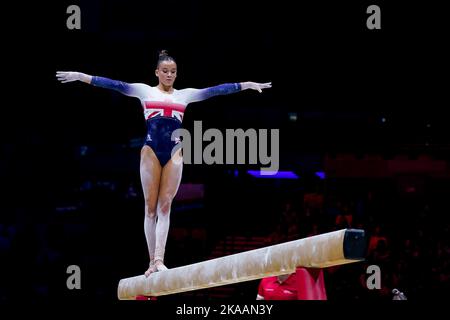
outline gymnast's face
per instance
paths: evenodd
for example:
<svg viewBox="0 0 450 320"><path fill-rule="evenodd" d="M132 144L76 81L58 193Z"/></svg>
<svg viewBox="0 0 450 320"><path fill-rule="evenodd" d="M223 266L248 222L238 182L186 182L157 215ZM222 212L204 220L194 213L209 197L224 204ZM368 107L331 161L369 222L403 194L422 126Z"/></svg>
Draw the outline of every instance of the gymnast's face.
<svg viewBox="0 0 450 320"><path fill-rule="evenodd" d="M173 61L164 61L159 64L159 65L155 72L155 73L159 80L160 84L169 87L173 86L173 84L177 76L177 66L175 62Z"/></svg>

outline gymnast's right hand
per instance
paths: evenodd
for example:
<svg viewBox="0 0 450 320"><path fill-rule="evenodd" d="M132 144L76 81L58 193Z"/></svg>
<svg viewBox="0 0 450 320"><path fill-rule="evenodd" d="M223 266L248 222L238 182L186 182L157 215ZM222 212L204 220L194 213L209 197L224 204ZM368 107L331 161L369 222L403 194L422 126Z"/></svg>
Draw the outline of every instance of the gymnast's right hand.
<svg viewBox="0 0 450 320"><path fill-rule="evenodd" d="M84 82L90 84L92 80L93 76L79 72L73 72L57 71L56 75L57 79L63 83L78 81Z"/></svg>
<svg viewBox="0 0 450 320"><path fill-rule="evenodd" d="M57 79L63 83L71 82L81 80L81 73L77 72L73 72L57 71L56 74Z"/></svg>

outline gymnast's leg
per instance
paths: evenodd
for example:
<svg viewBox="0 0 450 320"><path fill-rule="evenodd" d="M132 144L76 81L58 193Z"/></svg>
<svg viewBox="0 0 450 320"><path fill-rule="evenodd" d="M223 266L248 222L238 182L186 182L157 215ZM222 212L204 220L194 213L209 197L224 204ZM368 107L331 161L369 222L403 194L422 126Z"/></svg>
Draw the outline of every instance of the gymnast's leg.
<svg viewBox="0 0 450 320"><path fill-rule="evenodd" d="M158 222L156 228L155 266L158 271L166 270L167 269L164 265L164 255L170 221L170 213L172 201L178 190L181 181L183 164L181 153L181 150L178 150L162 169L160 188L156 211L157 209Z"/></svg>
<svg viewBox="0 0 450 320"><path fill-rule="evenodd" d="M144 230L147 243L150 260L149 267L145 274L148 277L152 272L157 271L154 265L155 240L155 236L157 220L157 215L156 210L160 184L161 172L161 166L154 152L148 145L144 145L141 151L140 174L143 191L145 202L145 207Z"/></svg>

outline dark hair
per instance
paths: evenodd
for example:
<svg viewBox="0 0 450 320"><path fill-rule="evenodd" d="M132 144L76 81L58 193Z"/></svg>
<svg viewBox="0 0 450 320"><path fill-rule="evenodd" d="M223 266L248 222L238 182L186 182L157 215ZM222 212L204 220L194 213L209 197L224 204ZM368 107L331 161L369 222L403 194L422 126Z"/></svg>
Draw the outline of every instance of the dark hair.
<svg viewBox="0 0 450 320"><path fill-rule="evenodd" d="M161 63L165 61L171 61L176 62L174 58L168 55L168 54L167 50L161 50L159 53L159 54L157 65L157 69Z"/></svg>

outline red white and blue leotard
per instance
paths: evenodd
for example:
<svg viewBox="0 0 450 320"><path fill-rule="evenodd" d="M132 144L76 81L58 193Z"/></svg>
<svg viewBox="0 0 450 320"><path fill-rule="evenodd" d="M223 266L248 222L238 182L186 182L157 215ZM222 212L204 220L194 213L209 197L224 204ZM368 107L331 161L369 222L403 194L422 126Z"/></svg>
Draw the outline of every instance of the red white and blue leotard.
<svg viewBox="0 0 450 320"><path fill-rule="evenodd" d="M93 85L118 91L128 96L136 97L140 99L147 125L147 135L145 143L153 149L160 162L162 167L170 160L172 150L177 142L171 139L172 132L181 127L182 122L185 109L189 103L201 101L217 95L222 95L229 94L241 91L241 87L239 83L229 83L203 89L196 89L190 88L179 90L174 89L172 93L166 93L155 87L140 83L135 83L131 84L124 82L101 77L93 76L91 83Z"/></svg>

